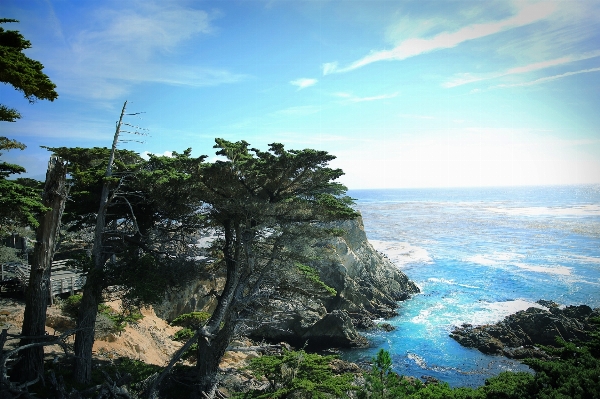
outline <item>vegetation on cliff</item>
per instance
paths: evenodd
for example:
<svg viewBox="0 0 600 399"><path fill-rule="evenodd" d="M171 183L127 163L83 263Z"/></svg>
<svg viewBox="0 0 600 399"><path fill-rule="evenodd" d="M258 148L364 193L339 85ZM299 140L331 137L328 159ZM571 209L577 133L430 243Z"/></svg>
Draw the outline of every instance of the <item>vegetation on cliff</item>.
<svg viewBox="0 0 600 399"><path fill-rule="evenodd" d="M300 272L294 264L307 260L306 247L314 237L326 235L327 231L318 229L319 223L357 217L343 186L335 181L344 172L327 166L335 157L323 151L307 150L286 150L282 144L270 144L268 152L250 148L246 141L232 142L217 138L215 147L221 159L208 164L205 156L193 158L190 150L170 156L151 156L147 161L131 151L115 149L125 110L124 105L112 148L49 148L69 168L71 201L66 202L64 221L68 228L87 234L87 247L92 252L78 251L77 266L87 272L76 331L74 374L79 383L87 383L91 380L93 343L97 311L109 287L118 287L112 291L128 303L141 304L158 300L167 288L182 282L185 272L226 270L225 284L216 299L216 305L206 323L195 327L193 336L184 348L197 344L197 379L203 392L214 392L219 361L234 334L247 324L248 305L268 301L275 295L278 281L290 273L302 273L315 284L319 281L314 273ZM209 248L201 249L194 243L200 231L213 238ZM36 376L43 372L43 365L37 364ZM40 287L38 295L47 295Z"/></svg>
<svg viewBox="0 0 600 399"><path fill-rule="evenodd" d="M389 353L382 348L372 362L372 368L369 372L335 374L335 368L332 364L332 357L307 356L302 352L285 352L278 356L265 356L253 360L250 369L258 376L265 376L268 382L267 386L238 395L243 398L269 398L298 397L331 398L354 397L361 399L383 399L408 398L415 399L438 398L484 399L571 398L583 399L600 397L600 319L593 319L595 326L590 333L591 340L584 342L567 342L557 337L555 347L546 346L542 348L548 355L548 359L527 359L523 361L533 369L536 373L512 372L504 372L486 381L485 385L477 388L452 388L446 383L435 381L421 381L412 377L406 377L399 375L392 370L392 361Z"/></svg>

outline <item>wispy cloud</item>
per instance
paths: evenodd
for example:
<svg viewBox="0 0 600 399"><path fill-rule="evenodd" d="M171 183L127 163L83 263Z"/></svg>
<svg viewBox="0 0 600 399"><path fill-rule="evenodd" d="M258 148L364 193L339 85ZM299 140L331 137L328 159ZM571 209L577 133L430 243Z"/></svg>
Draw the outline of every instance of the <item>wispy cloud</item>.
<svg viewBox="0 0 600 399"><path fill-rule="evenodd" d="M96 8L89 26L93 29L79 31L66 38L65 45L62 49L48 57L47 68L52 71L63 93L94 99L109 100L122 96L131 90L135 84L146 82L197 87L236 82L247 77L242 74L237 74L222 68L195 65L180 59L180 50L185 42L199 35L213 35L217 29L211 23L219 14L189 7L179 2L153 2L132 1L123 3L123 9Z"/></svg>
<svg viewBox="0 0 600 399"><path fill-rule="evenodd" d="M529 86L544 83L555 80L579 74L585 73L598 72L600 71L600 67L595 68L591 68L577 71L568 72L556 75L541 78L531 81L512 84L501 84L492 87L494 88L501 88L514 87Z"/></svg>
<svg viewBox="0 0 600 399"><path fill-rule="evenodd" d="M398 96L398 92L388 94L384 94L375 96L361 97L356 96L350 93L343 92L335 93L335 96L345 99L347 102L356 103L361 102L374 101L388 99Z"/></svg>
<svg viewBox="0 0 600 399"><path fill-rule="evenodd" d="M443 87L448 88L456 87L462 85L506 76L526 73L579 61L597 57L600 57L600 50L596 50L578 55L572 55L534 63L523 66L511 68L504 71L485 74L471 74L469 73L461 74L452 80L442 84Z"/></svg>
<svg viewBox="0 0 600 399"><path fill-rule="evenodd" d="M454 32L442 32L431 38L413 38L402 41L399 45L390 50L375 51L345 67L339 67L337 62L326 63L322 65L323 74L347 72L379 61L392 60L402 60L437 50L455 47L461 43L480 38L517 27L524 26L545 19L555 11L556 4L548 2L521 5L516 15L500 21L468 25Z"/></svg>
<svg viewBox="0 0 600 399"><path fill-rule="evenodd" d="M318 81L317 79L307 78L301 78L289 82L291 84L298 87L298 91L299 90L315 85Z"/></svg>

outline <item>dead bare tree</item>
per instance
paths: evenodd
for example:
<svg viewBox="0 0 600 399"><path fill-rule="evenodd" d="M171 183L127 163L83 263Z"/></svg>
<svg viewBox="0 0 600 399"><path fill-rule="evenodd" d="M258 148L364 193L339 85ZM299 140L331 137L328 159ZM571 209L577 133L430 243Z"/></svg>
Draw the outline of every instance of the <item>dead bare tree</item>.
<svg viewBox="0 0 600 399"><path fill-rule="evenodd" d="M78 328L75 338L74 348L75 352L74 373L75 380L81 383L87 383L91 380L92 357L92 349L94 341L94 333L98 306L102 301L102 291L105 285L103 281L103 269L108 259L112 256L112 252L107 248L105 238L107 210L112 199L111 191L114 195L112 178L114 160L120 133L124 124L123 120L126 111L127 101L125 101L116 127L102 189L99 208L97 214L93 248L92 252L93 266L88 273L79 311L77 324Z"/></svg>

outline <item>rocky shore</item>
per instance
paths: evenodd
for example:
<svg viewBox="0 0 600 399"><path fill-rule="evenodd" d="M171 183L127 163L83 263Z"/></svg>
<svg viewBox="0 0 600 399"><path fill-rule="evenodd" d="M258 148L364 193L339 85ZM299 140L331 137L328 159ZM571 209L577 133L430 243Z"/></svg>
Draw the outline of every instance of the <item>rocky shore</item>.
<svg viewBox="0 0 600 399"><path fill-rule="evenodd" d="M418 287L384 255L376 251L367 239L361 217L352 220L335 223L327 226L345 231L343 235L330 237L317 243L326 254L308 265L319 273L320 281L335 290L335 296L325 290L304 290L298 282L289 282L278 288L278 296L252 311L255 320L269 320L269 322L251 329L246 335L257 341L286 342L296 347L308 346L312 349L360 347L368 345L367 340L360 334L360 330L378 328L374 320L381 318L388 318L396 315L397 302L408 298L419 291ZM170 321L181 314L196 311L212 312L215 297L224 282L223 276L212 274L193 282L187 287L169 292L164 302L155 308L158 316Z"/></svg>
<svg viewBox="0 0 600 399"><path fill-rule="evenodd" d="M586 305L562 307L551 301L541 300L537 302L542 308L532 307L508 316L503 320L495 324L479 326L463 325L455 329L450 336L462 345L468 347L475 348L486 354L499 355L517 359L537 357L542 358L548 356L537 347L541 345L550 346L555 344L556 337L560 337L568 342L580 340L585 341L590 338L589 333L591 329L590 318L600 317L600 308L593 309Z"/></svg>
<svg viewBox="0 0 600 399"><path fill-rule="evenodd" d="M326 254L308 265L318 274L320 283L309 289L307 281L286 281L277 290L277 295L261 306L252 309L252 317L257 320L270 320L270 323L259 323L232 342L219 365L223 379L221 389L228 391L243 391L261 383L244 369L251 359L267 354L281 353L284 348L328 349L367 346L369 341L359 332L367 329L380 328L389 330L392 326L374 321L396 315L397 303L419 292L419 288L386 257L374 249L367 239L361 218L328 226L337 229L342 229L346 232L339 236L332 236L317 243ZM143 319L126 327L124 331L97 336L94 345L94 363L108 364L122 357L144 361L149 364L164 366L182 343L172 340L180 327L172 327L169 322L181 314L196 311L212 312L216 297L224 285L224 276L214 272L205 274L185 287L169 292L162 304L143 310ZM10 333L19 334L25 305L20 298L0 298L0 327L9 329ZM48 307L47 331L51 336L73 328L74 321L62 313L59 306ZM360 366L337 359L334 366L340 372L362 373ZM61 347L47 347L44 352L52 359L60 355ZM107 303L118 311L120 303ZM11 341L7 346L16 345L19 341Z"/></svg>

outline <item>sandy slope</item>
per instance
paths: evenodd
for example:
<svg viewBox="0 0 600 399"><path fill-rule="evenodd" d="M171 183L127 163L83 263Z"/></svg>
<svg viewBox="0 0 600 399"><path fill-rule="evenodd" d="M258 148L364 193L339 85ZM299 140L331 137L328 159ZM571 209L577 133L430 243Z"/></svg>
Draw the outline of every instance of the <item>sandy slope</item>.
<svg viewBox="0 0 600 399"><path fill-rule="evenodd" d="M171 327L167 322L157 317L152 308L147 308L142 311L144 318L134 325L130 325L120 334L112 334L101 340L96 340L93 349L95 356L102 358L109 358L127 357L158 365L165 365L169 360L171 355L182 345L170 339L180 327ZM24 311L24 303L21 299L5 298L0 298L0 329L8 329L9 334L19 334L21 329ZM47 313L46 333L50 335L58 335L62 332L73 327L73 321L63 316L58 306L49 306ZM59 346L45 347L45 353L52 354L61 351ZM118 308L118 302L111 302L110 307ZM16 341L10 341L7 346L15 345Z"/></svg>

